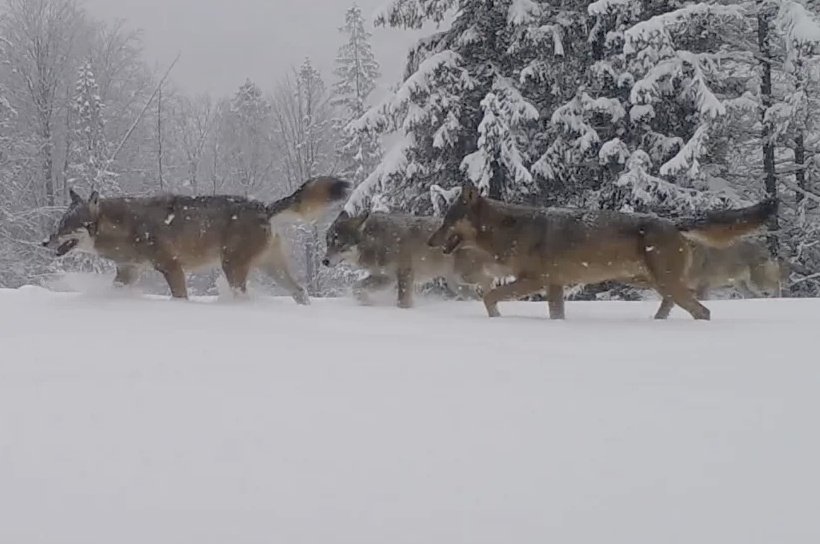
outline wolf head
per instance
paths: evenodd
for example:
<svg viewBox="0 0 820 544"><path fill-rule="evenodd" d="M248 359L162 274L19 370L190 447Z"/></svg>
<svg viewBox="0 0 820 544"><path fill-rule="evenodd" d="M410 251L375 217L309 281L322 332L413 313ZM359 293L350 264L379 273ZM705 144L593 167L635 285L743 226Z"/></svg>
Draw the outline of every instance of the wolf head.
<svg viewBox="0 0 820 544"><path fill-rule="evenodd" d="M56 250L57 256L62 256L75 248L82 251L93 252L94 248L94 238L100 211L99 195L95 190L87 201L82 198L74 191L70 190L71 203L59 222L56 231L43 241L43 246Z"/></svg>
<svg viewBox="0 0 820 544"><path fill-rule="evenodd" d="M482 199L479 189L469 181L462 186L460 195L450 206L447 211L442 226L428 239L428 244L432 247L442 247L445 254L450 254L464 242L472 242L477 236L479 224L477 211Z"/></svg>
<svg viewBox="0 0 820 544"><path fill-rule="evenodd" d="M349 258L355 251L362 238L362 230L368 214L356 216L351 216L344 210L334 221L328 230L326 236L326 243L327 249L325 257L322 262L326 266L335 266L346 258Z"/></svg>

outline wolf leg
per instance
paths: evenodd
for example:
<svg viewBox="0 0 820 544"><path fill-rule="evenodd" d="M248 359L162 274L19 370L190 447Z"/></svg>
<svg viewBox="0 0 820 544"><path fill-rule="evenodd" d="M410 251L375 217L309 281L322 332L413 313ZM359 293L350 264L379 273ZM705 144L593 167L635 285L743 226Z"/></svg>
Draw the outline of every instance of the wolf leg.
<svg viewBox="0 0 820 544"><path fill-rule="evenodd" d="M764 294L758 290L751 281L746 281L745 279L736 282L735 287L740 293L742 297L747 299L752 298L761 298Z"/></svg>
<svg viewBox="0 0 820 544"><path fill-rule="evenodd" d="M291 275L289 269L285 266L270 263L262 269L280 286L288 291L294 300L301 305L310 305L310 299L306 291Z"/></svg>
<svg viewBox="0 0 820 544"><path fill-rule="evenodd" d="M450 276L444 279L447 288L453 295L462 300L477 299L477 293L475 287L475 282L463 276Z"/></svg>
<svg viewBox="0 0 820 544"><path fill-rule="evenodd" d="M557 320L561 320L565 319L565 306L563 285L556 285L550 284L547 290L548 306L550 319Z"/></svg>
<svg viewBox="0 0 820 544"><path fill-rule="evenodd" d="M544 289L544 282L525 278L520 278L508 284L502 285L495 288L486 293L484 297L484 304L490 317L500 317L497 305L500 300L517 299L540 291Z"/></svg>
<svg viewBox="0 0 820 544"><path fill-rule="evenodd" d="M250 263L236 260L223 260L222 267L227 281L235 296L241 296L247 294L247 281L250 271Z"/></svg>
<svg viewBox="0 0 820 544"><path fill-rule="evenodd" d="M448 288L463 299L479 299L490 290L494 279L485 273L483 259L473 250L457 250L454 255L453 270L446 280Z"/></svg>
<svg viewBox="0 0 820 544"><path fill-rule="evenodd" d="M766 296L771 297L781 297L782 291L780 273L780 268L777 263L770 261L766 261L750 268L749 278L746 284L747 289L754 292L760 297Z"/></svg>
<svg viewBox="0 0 820 544"><path fill-rule="evenodd" d="M710 320L710 311L698 301L692 292L682 284L676 284L672 283L657 287L660 293L665 299L670 299L676 304L686 310L695 320Z"/></svg>
<svg viewBox="0 0 820 544"><path fill-rule="evenodd" d="M288 291L294 300L301 305L310 305L310 300L306 291L291 275L287 259L280 239L276 237L271 241L266 254L258 266L281 287Z"/></svg>
<svg viewBox="0 0 820 544"><path fill-rule="evenodd" d="M262 268L277 284L289 292L295 302L301 305L310 305L310 299L306 291L292 276L285 260L283 259L272 259L265 263Z"/></svg>
<svg viewBox="0 0 820 544"><path fill-rule="evenodd" d="M173 298L186 299L188 298L185 274L181 266L177 262L172 262L157 267L157 269L165 278L169 286Z"/></svg>
<svg viewBox="0 0 820 544"><path fill-rule="evenodd" d="M371 304L369 293L386 289L394 282L390 277L382 275L370 275L356 283L353 288L353 296L360 304L367 305Z"/></svg>
<svg viewBox="0 0 820 544"><path fill-rule="evenodd" d="M695 320L710 320L710 311L697 300L692 290L687 287L684 279L691 257L691 249L682 237L672 235L662 230L648 230L642 234L646 250L644 256L646 265L651 274L655 288L663 298L664 302L656 315L663 315L664 305L669 306L670 300L690 313Z"/></svg>
<svg viewBox="0 0 820 544"><path fill-rule="evenodd" d="M670 297L663 296L661 304L654 317L654 319L659 320L664 320L668 318L674 306L674 300Z"/></svg>
<svg viewBox="0 0 820 544"><path fill-rule="evenodd" d="M471 286L469 289L469 298L478 298L480 299L492 289L494 278L480 270L471 270L469 271L460 273L462 282ZM453 278L452 280L448 279L447 282L449 286L451 281L458 282L458 278Z"/></svg>
<svg viewBox="0 0 820 544"><path fill-rule="evenodd" d="M400 269L397 274L398 292L398 306L401 308L411 308L413 304L414 276L411 268Z"/></svg>
<svg viewBox="0 0 820 544"><path fill-rule="evenodd" d="M130 286L138 280L140 275L140 267L133 265L117 265L116 274L113 283L115 287L123 287Z"/></svg>

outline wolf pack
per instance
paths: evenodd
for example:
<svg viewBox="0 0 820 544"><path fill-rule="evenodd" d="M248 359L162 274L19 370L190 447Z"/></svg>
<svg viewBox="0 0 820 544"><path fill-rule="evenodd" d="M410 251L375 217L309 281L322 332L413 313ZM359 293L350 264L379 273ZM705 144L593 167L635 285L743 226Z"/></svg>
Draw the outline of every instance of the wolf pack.
<svg viewBox="0 0 820 544"><path fill-rule="evenodd" d="M545 294L551 319L564 319L566 287L611 282L655 290L662 299L655 318L665 319L676 304L698 320L710 320L710 311L702 303L710 289L732 286L751 296L779 296L781 279L790 271L789 264L772 257L764 245L750 238L777 212L777 202L771 198L745 208L705 211L695 217L673 219L640 213L515 205L486 197L473 183L463 183L442 217L376 211L353 214L342 210L327 230L324 265L332 267L344 262L369 273L353 286L353 295L361 304L370 304L375 293L396 288L398 307L412 308L416 285L440 278L456 293L478 293L490 318L499 316L498 302ZM219 266L234 293L246 294L249 274L256 269L270 276L300 304L309 304L308 293L291 274L282 228L295 221L314 222L350 196L352 184L332 176L311 178L291 195L272 203L228 195L101 198L95 190L87 199L70 190L71 201L53 233L42 243L61 257L74 250L95 254L116 263L115 286L129 286L145 271L151 268L164 276L173 298L187 299L186 273Z"/></svg>

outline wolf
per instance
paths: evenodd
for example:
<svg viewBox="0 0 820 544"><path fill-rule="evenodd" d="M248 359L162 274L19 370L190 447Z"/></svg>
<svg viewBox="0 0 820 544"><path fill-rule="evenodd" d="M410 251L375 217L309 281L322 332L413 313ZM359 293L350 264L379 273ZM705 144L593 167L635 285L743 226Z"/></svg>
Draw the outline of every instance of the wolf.
<svg viewBox="0 0 820 544"><path fill-rule="evenodd" d="M692 242L692 262L687 274L687 282L701 300L707 298L709 290L726 287L735 287L746 297L780 296L782 277L790 271L787 262L775 259L764 245L754 240L741 240L726 248L711 247L696 242Z"/></svg>
<svg viewBox="0 0 820 544"><path fill-rule="evenodd" d="M363 304L369 304L369 294L397 284L399 308L409 308L413 306L413 293L415 282L423 282L438 278L444 278L450 288L463 295L467 292L465 285L479 286L485 293L491 288L494 277L490 274L491 262L488 255L476 249L464 248L445 254L439 249L428 246L427 242L430 237L441 225L441 218L418 216L392 212L374 212L353 217L343 210L326 232L327 251L323 261L324 266L334 266L343 261L368 271L370 275L354 285L353 296Z"/></svg>
<svg viewBox="0 0 820 544"><path fill-rule="evenodd" d="M712 247L690 240L692 252L692 261L686 273L686 283L699 300L707 300L710 290L733 286L745 297L782 297L782 286L788 279L792 271L808 276L813 273L801 264L792 263L785 259L773 257L765 245L755 240L740 240L725 248ZM669 315L674 305L665 300L660 309L661 315ZM650 287L645 284L636 287Z"/></svg>
<svg viewBox="0 0 820 544"><path fill-rule="evenodd" d="M686 283L700 301L707 299L710 290L734 286L745 298L780 297L782 293L782 285L788 278L792 270L804 275L810 275L811 271L799 264L790 262L785 259L773 257L769 250L760 241L743 239L725 248L711 247L698 242L690 241L692 252L691 264L686 273ZM662 312L669 313L673 306L667 302L662 307Z"/></svg>
<svg viewBox="0 0 820 544"><path fill-rule="evenodd" d="M42 244L62 256L73 250L88 252L114 261L117 266L116 285L129 285L136 281L144 268L154 268L165 277L173 298L187 299L186 272L220 265L231 288L238 294L246 293L248 275L254 267L268 274L300 304L310 303L305 290L294 280L289 270L283 240L276 230L277 223L294 219L307 221L316 219L333 203L344 200L350 191L349 182L331 177L317 177L306 182L291 195L270 204L235 196L192 196L170 195L140 198L133 197L101 198L95 190L86 201L72 190L70 194L71 203L59 222L56 231Z"/></svg>
<svg viewBox="0 0 820 544"><path fill-rule="evenodd" d="M744 209L708 212L697 218L674 221L644 214L552 208L546 209L508 204L484 197L472 183L462 186L461 196L449 207L442 225L429 239L428 244L450 253L460 247L476 247L489 254L497 265L503 267L504 275L515 276L513 282L495 288L484 295L484 303L489 317L499 317L498 301L519 298L546 290L551 319L564 319L563 287L568 284L592 284L613 280L625 283L640 282L648 284L659 293L665 302L677 304L699 320L710 320L710 311L698 301L687 285L685 275L692 261L691 239L713 246L722 247L759 228L777 211L777 201L772 199ZM666 317L659 313L654 317L661 319Z"/></svg>
<svg viewBox="0 0 820 544"><path fill-rule="evenodd" d="M742 239L727 247L714 247L692 240L688 240L691 256L689 265L684 274L684 283L699 300L707 300L709 290L735 286L745 297L781 296L781 282L790 270L789 265L772 257L768 250L757 241ZM658 318L667 318L675 304L669 299L664 299L658 312ZM631 285L642 288L652 288L650 283L640 279Z"/></svg>

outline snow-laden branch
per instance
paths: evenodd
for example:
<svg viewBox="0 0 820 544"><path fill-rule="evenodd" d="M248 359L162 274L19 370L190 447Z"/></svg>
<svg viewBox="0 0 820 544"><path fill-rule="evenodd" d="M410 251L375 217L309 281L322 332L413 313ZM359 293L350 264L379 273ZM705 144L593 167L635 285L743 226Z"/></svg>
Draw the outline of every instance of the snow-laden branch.
<svg viewBox="0 0 820 544"><path fill-rule="evenodd" d="M652 207L663 203L676 202L678 207L685 213L694 213L719 206L725 200L725 196L715 193L702 192L681 187L650 174L651 160L646 152L637 149L632 155L627 163L627 168L615 182L616 186L628 188L631 196L628 201L640 207ZM627 209L634 207L628 204Z"/></svg>
<svg viewBox="0 0 820 544"><path fill-rule="evenodd" d="M461 187L457 186L449 189L445 189L437 184L433 184L430 188L430 197L435 216L442 216L446 210L461 194ZM441 205L443 201L444 206Z"/></svg>
<svg viewBox="0 0 820 544"><path fill-rule="evenodd" d="M710 89L706 81L704 66L707 66L710 70L714 68L711 64L713 60L709 54L698 54L687 51L676 51L674 56L657 63L639 80L635 82L630 92L630 101L634 104L650 104L658 99L659 85L661 81L684 77L687 67L693 72L689 86L689 90L695 99L700 114L709 118L713 118L726 114L725 106Z"/></svg>
<svg viewBox="0 0 820 544"><path fill-rule="evenodd" d="M451 50L446 50L431 55L420 64L416 72L406 79L395 92L370 109L360 118L349 125L349 130L364 130L379 131L395 128L396 117L398 113L411 107L411 102L415 97L433 92L437 73L443 70L453 71L461 80L466 90L472 88L473 83L467 72L461 68L461 56ZM416 111L409 111L407 117L404 121L405 125L411 125L426 117L426 113L420 108Z"/></svg>
<svg viewBox="0 0 820 544"><path fill-rule="evenodd" d="M517 130L525 124L539 119L539 112L506 78L498 77L494 83L492 92L488 93L480 103L483 112L483 116L478 128L479 137L476 151L466 156L461 163L461 169L470 180L483 190L487 191L495 169L502 165L517 186L526 187L532 183L533 178L525 162L524 155L519 148L519 143L516 139Z"/></svg>
<svg viewBox="0 0 820 544"><path fill-rule="evenodd" d="M707 19L714 25L724 24L732 20L742 21L745 15L744 9L738 5L715 5L704 3L694 4L669 12L658 15L637 24L625 31L624 36L624 54L635 54L645 43L654 43L658 45L672 43L671 32L685 27L691 24L692 19Z"/></svg>
<svg viewBox="0 0 820 544"><path fill-rule="evenodd" d="M355 188L345 205L343 209L352 215L356 215L367 209L369 201L376 195L385 190L386 182L394 175L408 172L408 159L407 154L415 145L415 138L410 133L397 143L386 153L381 162L363 182Z"/></svg>
<svg viewBox="0 0 820 544"><path fill-rule="evenodd" d="M807 9L802 3L792 0L781 0L779 9L774 23L780 30L787 45L791 47L802 47L806 46L815 47L820 43L820 22L817 18L816 14Z"/></svg>
<svg viewBox="0 0 820 544"><path fill-rule="evenodd" d="M684 171L688 171L691 176L695 176L700 171L699 157L705 153L708 140L708 130L705 125L701 125L696 130L693 136L673 158L661 166L659 170L660 174L666 176L675 174Z"/></svg>
<svg viewBox="0 0 820 544"><path fill-rule="evenodd" d="M598 0L591 3L590 4L587 9L589 15L594 16L598 16L605 15L609 12L632 5L633 0Z"/></svg>
<svg viewBox="0 0 820 544"><path fill-rule="evenodd" d="M540 5L532 0L512 0L508 11L507 20L508 24L516 26L530 24L537 18L541 11Z"/></svg>
<svg viewBox="0 0 820 544"><path fill-rule="evenodd" d="M452 9L458 4L457 0L393 0L388 2L375 12L374 20L377 25L388 25L394 27L413 29L420 29L428 20L440 24Z"/></svg>

